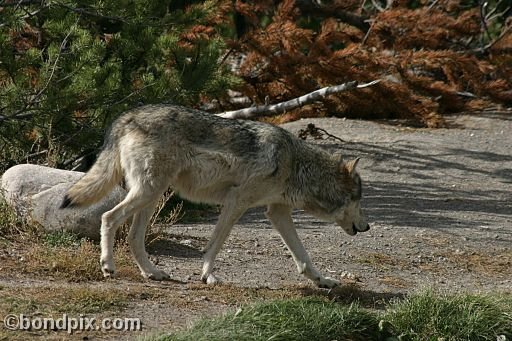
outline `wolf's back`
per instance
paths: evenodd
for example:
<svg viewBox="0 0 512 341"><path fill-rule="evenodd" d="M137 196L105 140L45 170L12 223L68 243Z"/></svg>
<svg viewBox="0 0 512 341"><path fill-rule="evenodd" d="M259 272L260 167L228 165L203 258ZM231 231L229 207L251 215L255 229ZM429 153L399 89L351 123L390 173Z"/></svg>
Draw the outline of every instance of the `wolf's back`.
<svg viewBox="0 0 512 341"><path fill-rule="evenodd" d="M112 130L107 135L105 143L96 161L88 172L76 183L68 190L61 205L62 208L77 206L88 206L98 201L109 193L115 185L119 183L122 177L122 172L120 162L119 148L117 138Z"/></svg>

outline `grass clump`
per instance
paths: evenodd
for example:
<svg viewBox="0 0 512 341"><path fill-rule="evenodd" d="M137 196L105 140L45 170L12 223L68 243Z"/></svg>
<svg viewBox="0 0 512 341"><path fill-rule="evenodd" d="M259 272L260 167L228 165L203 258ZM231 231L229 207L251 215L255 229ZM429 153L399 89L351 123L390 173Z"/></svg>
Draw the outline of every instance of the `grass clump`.
<svg viewBox="0 0 512 341"><path fill-rule="evenodd" d="M38 227L32 224L28 224L27 222L22 220L16 213L14 209L8 204L5 198L2 190L0 188L0 241L5 242L13 238L21 239L34 234L38 229Z"/></svg>
<svg viewBox="0 0 512 341"><path fill-rule="evenodd" d="M395 334L404 340L495 340L499 337L506 340L512 340L512 295L472 295L468 294L444 295L428 290L417 294L412 295L400 301L396 301L389 306L385 316L385 321L391 325Z"/></svg>
<svg viewBox="0 0 512 341"><path fill-rule="evenodd" d="M47 246L52 247L70 247L80 245L81 239L78 234L62 230L49 232L44 235L44 241Z"/></svg>
<svg viewBox="0 0 512 341"><path fill-rule="evenodd" d="M103 279L99 264L100 250L98 245L86 239L82 239L75 241L72 237L54 240L53 237L49 239L54 241L58 245L54 246L49 246L47 241L44 245L35 244L23 254L23 261L17 263L18 271L33 274L37 274L56 278L65 279L72 282L91 281L98 281ZM127 244L121 243L114 250L114 256L116 263L119 276L129 278L133 280L140 280L141 278L132 260Z"/></svg>
<svg viewBox="0 0 512 341"><path fill-rule="evenodd" d="M473 295L467 294L445 295L428 290L412 295L404 299L398 299L388 305L386 310L382 312L362 308L355 304L346 305L314 297L297 299L279 300L248 305L233 313L212 319L201 320L189 329L178 333L147 339L157 341L204 340L383 340L512 340L512 295Z"/></svg>
<svg viewBox="0 0 512 341"><path fill-rule="evenodd" d="M5 235L11 232L12 227L16 222L16 217L15 213L9 206L5 200L3 196L3 192L1 190L0 193L0 235Z"/></svg>
<svg viewBox="0 0 512 341"><path fill-rule="evenodd" d="M193 328L181 333L162 337L156 340L162 341L193 340L332 340L369 340L378 338L378 320L375 315L355 304L349 305L341 305L316 298L280 300L254 304L239 309L236 313L228 314L212 320L203 320L197 323Z"/></svg>

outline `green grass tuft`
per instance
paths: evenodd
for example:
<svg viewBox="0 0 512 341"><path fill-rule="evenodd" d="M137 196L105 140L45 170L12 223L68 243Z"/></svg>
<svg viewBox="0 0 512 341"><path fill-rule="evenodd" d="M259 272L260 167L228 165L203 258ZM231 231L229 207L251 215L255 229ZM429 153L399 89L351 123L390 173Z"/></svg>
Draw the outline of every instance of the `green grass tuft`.
<svg viewBox="0 0 512 341"><path fill-rule="evenodd" d="M81 239L76 233L71 232L63 230L55 231L46 233L43 238L46 245L52 247L70 247L80 245Z"/></svg>
<svg viewBox="0 0 512 341"><path fill-rule="evenodd" d="M189 329L179 333L143 339L158 341L203 340L388 340L512 340L512 295L471 295L467 294L445 295L427 290L389 304L385 313L361 308L356 304L345 305L316 298L297 299L272 301L245 306L236 312L212 319L201 320Z"/></svg>
<svg viewBox="0 0 512 341"><path fill-rule="evenodd" d="M201 320L193 328L178 334L156 338L160 341L195 340L313 340L317 341L326 340L374 340L379 338L378 321L375 315L355 304L349 305L341 305L331 302L327 302L318 298L309 298L305 299L279 300L246 306L233 313L211 320Z"/></svg>
<svg viewBox="0 0 512 341"><path fill-rule="evenodd" d="M450 295L442 295L428 290L417 294L412 295L403 300L394 302L388 309L384 320L390 324L396 335L406 340L495 340L501 335L505 336L507 341L512 339L512 295L470 295L466 294Z"/></svg>
<svg viewBox="0 0 512 341"><path fill-rule="evenodd" d="M0 237L6 237L12 235L10 234L16 233L17 228L20 223L13 209L9 206L4 198L2 191L0 189Z"/></svg>

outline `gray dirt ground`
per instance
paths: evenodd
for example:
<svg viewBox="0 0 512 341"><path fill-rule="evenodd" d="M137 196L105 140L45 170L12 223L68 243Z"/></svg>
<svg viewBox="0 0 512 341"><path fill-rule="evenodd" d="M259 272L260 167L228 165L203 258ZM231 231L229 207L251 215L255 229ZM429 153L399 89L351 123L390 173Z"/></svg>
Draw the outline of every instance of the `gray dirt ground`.
<svg viewBox="0 0 512 341"><path fill-rule="evenodd" d="M337 119L304 119L283 126L296 133L310 123L347 142L324 135L324 140L307 139L333 151L339 151L348 158L362 156L358 168L364 182L363 205L372 227L369 232L350 237L339 228L319 221L299 211L293 214L299 233L313 261L322 273L342 280L345 285L354 285L375 300L392 295L400 295L428 286L454 291L487 292L512 292L512 115L504 116L451 116L449 129L418 129L403 127L397 124ZM225 297L221 298L198 283L202 263L200 250L205 244L215 224L215 216L200 223L188 224L179 223L169 228L171 241L153 244L149 251L158 259L159 266L169 272L177 282L155 283L133 283L125 279L90 284L119 288L144 287L168 290L168 295L152 300L134 302L124 316L142 315L146 333L164 329L176 330L203 316L210 316L233 308L237 305ZM262 208L247 213L235 228L217 259L216 273L230 289L253 287L268 290L306 290L310 284L296 272L294 263L279 236L264 217ZM191 306L174 304L176 296L196 303ZM25 285L42 285L36 279L24 278ZM51 285L71 285L65 282Z"/></svg>
<svg viewBox="0 0 512 341"><path fill-rule="evenodd" d="M354 279L368 290L397 292L424 285L480 291L512 290L512 117L459 116L450 120L454 129L414 129L373 122L332 119L309 119L286 124L286 128L296 133L310 123L348 142L343 143L333 138L312 141L335 151L341 151L347 158L362 157L358 167L364 182L363 206L373 227L369 232L350 237L337 227L317 220L299 211L293 214L299 233L315 264L325 273L338 278ZM261 286L278 287L292 283L307 282L296 271L290 254L259 208L247 213L235 229L218 258L216 274L226 282L242 286ZM170 231L176 237L181 249L156 250L164 267L180 280L197 279L200 269L200 255L196 248L207 240L215 222L213 217L209 222L190 225L176 224Z"/></svg>

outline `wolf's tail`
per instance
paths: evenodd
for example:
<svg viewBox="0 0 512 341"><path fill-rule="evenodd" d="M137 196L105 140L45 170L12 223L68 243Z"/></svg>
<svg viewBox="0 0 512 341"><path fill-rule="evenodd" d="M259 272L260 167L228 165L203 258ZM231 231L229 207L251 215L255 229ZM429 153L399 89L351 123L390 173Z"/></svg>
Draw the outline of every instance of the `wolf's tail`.
<svg viewBox="0 0 512 341"><path fill-rule="evenodd" d="M112 131L107 134L106 142L96 161L88 172L76 183L68 190L64 198L60 207L63 208L77 206L88 206L98 201L109 193L115 185L121 181L122 175L122 171L120 162L119 147Z"/></svg>

